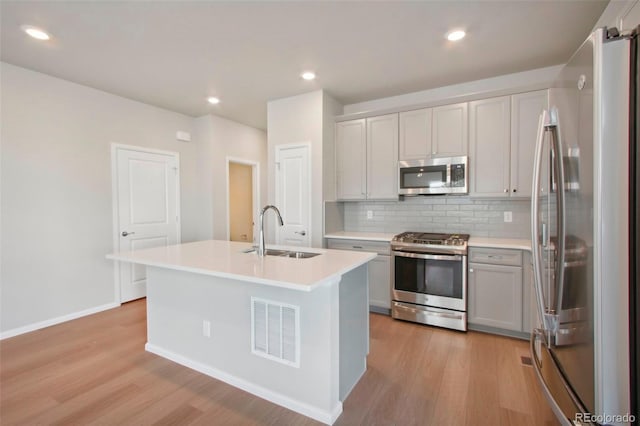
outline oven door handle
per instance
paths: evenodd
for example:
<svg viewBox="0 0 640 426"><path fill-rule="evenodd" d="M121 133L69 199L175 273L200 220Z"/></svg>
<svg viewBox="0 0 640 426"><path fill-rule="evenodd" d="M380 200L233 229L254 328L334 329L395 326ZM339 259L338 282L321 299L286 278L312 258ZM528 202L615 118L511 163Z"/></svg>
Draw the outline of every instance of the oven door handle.
<svg viewBox="0 0 640 426"><path fill-rule="evenodd" d="M394 256L406 257L411 258L421 259L436 260L444 260L457 261L462 260L462 255L443 255L427 254L407 252L391 251Z"/></svg>
<svg viewBox="0 0 640 426"><path fill-rule="evenodd" d="M405 311L415 314L420 313L425 315L438 317L457 320L461 319L463 317L463 313L459 312L454 312L456 311L450 313L446 312L437 312L432 310L424 309L418 309L410 307L398 302L394 302L394 308Z"/></svg>

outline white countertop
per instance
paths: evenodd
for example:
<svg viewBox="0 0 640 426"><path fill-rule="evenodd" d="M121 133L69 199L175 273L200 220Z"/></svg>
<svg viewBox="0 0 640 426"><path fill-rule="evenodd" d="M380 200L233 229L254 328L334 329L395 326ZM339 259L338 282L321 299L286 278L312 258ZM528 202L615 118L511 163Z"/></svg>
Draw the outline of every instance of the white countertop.
<svg viewBox="0 0 640 426"><path fill-rule="evenodd" d="M499 238L477 237L470 237L468 243L468 247L476 247L497 248L514 249L530 251L531 249L531 240L527 239L519 239Z"/></svg>
<svg viewBox="0 0 640 426"><path fill-rule="evenodd" d="M468 247L476 247L499 248L525 250L529 251L531 248L531 241L527 239L497 238L481 237L475 237L471 236L468 243ZM324 238L354 240L377 241L386 242L390 242L395 234L367 232L341 231L325 234Z"/></svg>
<svg viewBox="0 0 640 426"><path fill-rule="evenodd" d="M395 235L396 234L385 233L363 232L340 231L329 233L324 235L324 238L345 239L354 240L377 241L386 242L390 242Z"/></svg>
<svg viewBox="0 0 640 426"><path fill-rule="evenodd" d="M106 258L122 261L200 274L234 279L304 291L308 291L355 268L368 262L376 257L376 253L296 247L267 246L267 248L279 248L298 251L321 253L321 255L306 259L299 259L271 256L260 257L253 253L244 253L243 251L251 248L251 244L218 240L209 240L135 251L110 254Z"/></svg>

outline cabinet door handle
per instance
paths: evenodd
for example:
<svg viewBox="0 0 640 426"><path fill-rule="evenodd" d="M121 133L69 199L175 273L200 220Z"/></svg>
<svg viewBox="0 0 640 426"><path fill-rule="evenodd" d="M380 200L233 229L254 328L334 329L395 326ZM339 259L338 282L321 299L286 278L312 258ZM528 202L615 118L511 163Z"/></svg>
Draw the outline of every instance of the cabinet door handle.
<svg viewBox="0 0 640 426"><path fill-rule="evenodd" d="M135 232L131 232L123 231L121 235L124 237L126 237L126 236L135 234Z"/></svg>
<svg viewBox="0 0 640 426"><path fill-rule="evenodd" d="M508 189L504 189L504 192L507 193L509 192Z"/></svg>
<svg viewBox="0 0 640 426"><path fill-rule="evenodd" d="M517 189L513 189L514 194L516 191L517 193Z"/></svg>

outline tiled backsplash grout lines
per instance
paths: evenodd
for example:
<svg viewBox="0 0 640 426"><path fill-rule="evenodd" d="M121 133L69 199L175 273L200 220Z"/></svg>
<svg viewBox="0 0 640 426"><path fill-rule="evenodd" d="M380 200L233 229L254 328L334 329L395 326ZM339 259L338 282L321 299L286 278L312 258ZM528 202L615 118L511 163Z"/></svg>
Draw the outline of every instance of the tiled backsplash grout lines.
<svg viewBox="0 0 640 426"><path fill-rule="evenodd" d="M423 231L428 232L467 233L477 237L522 238L530 238L530 200L502 200L472 199L468 197L452 196L424 196L419 197L406 197L404 201L378 201L344 202L344 217L345 231L398 233L405 231ZM507 224L503 220L505 211L512 211L513 221ZM367 211L372 211L373 215L372 219L367 219Z"/></svg>

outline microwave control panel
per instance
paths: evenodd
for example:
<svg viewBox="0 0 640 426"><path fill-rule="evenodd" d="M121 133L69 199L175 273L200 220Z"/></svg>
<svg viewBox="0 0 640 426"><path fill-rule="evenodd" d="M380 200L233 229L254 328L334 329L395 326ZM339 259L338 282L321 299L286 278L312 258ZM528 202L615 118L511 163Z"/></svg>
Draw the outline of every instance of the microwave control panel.
<svg viewBox="0 0 640 426"><path fill-rule="evenodd" d="M451 164L451 187L465 187L465 164Z"/></svg>

